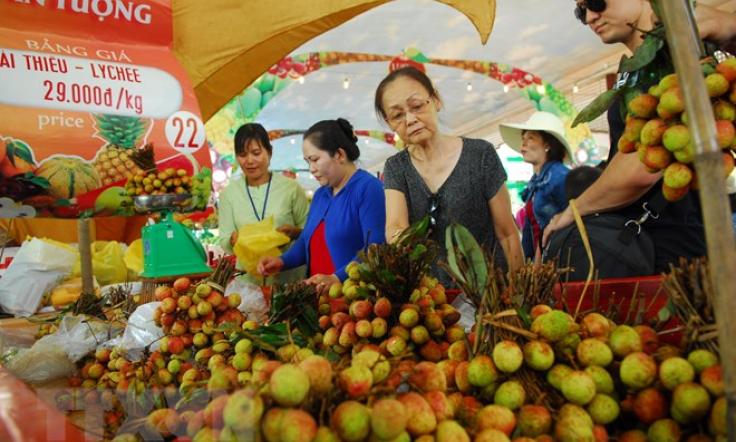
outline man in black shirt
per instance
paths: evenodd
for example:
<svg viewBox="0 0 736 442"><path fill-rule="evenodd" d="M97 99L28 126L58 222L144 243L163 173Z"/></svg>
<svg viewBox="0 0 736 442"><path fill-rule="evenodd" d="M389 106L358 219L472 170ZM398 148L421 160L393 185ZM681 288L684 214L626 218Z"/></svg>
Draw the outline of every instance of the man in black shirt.
<svg viewBox="0 0 736 442"><path fill-rule="evenodd" d="M609 110L609 121L611 140L609 163L601 177L575 201L582 216L602 212L616 212L635 219L644 213L643 204L661 192L661 173L648 173L636 154L617 154L618 141L625 127L617 104ZM692 257L704 255L706 251L704 233L698 205L692 192L685 199L667 205L657 219L650 219L643 225L650 233L655 244L656 254L655 272L665 271L670 263L677 262L679 256ZM647 0L576 0L575 16L590 28L606 44L622 43L632 52L643 43L643 31L652 30L656 17ZM736 46L736 16L699 3L696 9L696 16L701 37L716 42L729 52ZM569 206L565 211L553 218L544 233L544 243L552 232L570 225L574 219Z"/></svg>

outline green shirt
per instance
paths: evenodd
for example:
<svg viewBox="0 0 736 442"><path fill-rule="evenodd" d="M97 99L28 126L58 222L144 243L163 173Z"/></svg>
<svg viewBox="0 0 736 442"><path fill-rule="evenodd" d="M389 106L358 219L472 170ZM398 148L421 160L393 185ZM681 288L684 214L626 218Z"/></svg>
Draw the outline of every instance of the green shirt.
<svg viewBox="0 0 736 442"><path fill-rule="evenodd" d="M221 193L219 198L218 209L220 244L224 251L229 254L235 253L229 241L233 232L239 230L243 225L254 224L258 222L263 210L265 200L267 195L268 183L258 186L248 186L252 203L247 191L245 178L241 178L230 183ZM277 173L271 172L272 176L265 213L266 217L273 215L275 229L285 224L303 228L306 222L309 205L307 198L303 189L295 180L287 178ZM288 283L304 279L307 274L304 266L283 272L275 278L280 283ZM247 273L243 279L259 286L264 282ZM282 252L287 250L291 244L282 247ZM238 262L237 268L242 269L242 264ZM272 283L272 278L268 279L267 283ZM254 205L257 215L254 211Z"/></svg>

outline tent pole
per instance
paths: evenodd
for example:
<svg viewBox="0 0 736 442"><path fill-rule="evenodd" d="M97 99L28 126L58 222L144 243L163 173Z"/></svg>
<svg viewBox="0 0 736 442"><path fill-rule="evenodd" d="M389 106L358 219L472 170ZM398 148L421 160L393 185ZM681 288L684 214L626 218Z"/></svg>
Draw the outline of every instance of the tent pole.
<svg viewBox="0 0 736 442"><path fill-rule="evenodd" d="M729 343L729 338L736 335L736 321L729 320L736 312L736 286L733 282L733 276L736 272L736 248L734 244L734 233L730 215L730 208L726 193L722 153L717 143L713 109L705 87L704 78L699 66L697 33L694 26L688 0L667 0L659 2L671 55L673 59L688 116L696 170L700 188L702 213L706 236L711 281L715 292L715 312L727 405L728 441L736 442L736 346Z"/></svg>
<svg viewBox="0 0 736 442"><path fill-rule="evenodd" d="M80 255L81 272L82 282L82 293L89 294L94 293L93 273L92 264L91 245L90 234L89 219L85 218L78 218L78 248Z"/></svg>

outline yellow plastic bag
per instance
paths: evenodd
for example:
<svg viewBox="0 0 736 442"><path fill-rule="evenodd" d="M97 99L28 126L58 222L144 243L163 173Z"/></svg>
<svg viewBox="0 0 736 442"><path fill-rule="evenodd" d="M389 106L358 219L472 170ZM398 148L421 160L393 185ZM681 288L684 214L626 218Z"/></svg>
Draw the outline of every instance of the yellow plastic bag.
<svg viewBox="0 0 736 442"><path fill-rule="evenodd" d="M115 241L97 241L91 244L93 274L101 286L125 282L127 277L127 268L125 262L121 244ZM73 275L81 275L81 263L78 258L73 271Z"/></svg>
<svg viewBox="0 0 736 442"><path fill-rule="evenodd" d="M142 273L144 269L142 239L137 239L131 243L126 250L124 256L124 261L127 268L134 272L135 275Z"/></svg>
<svg viewBox="0 0 736 442"><path fill-rule="evenodd" d="M280 256L281 254L279 247L290 242L290 238L286 235L275 230L273 223L273 216L270 216L257 223L242 226L239 232L237 243L233 247L235 254L245 270L257 277L261 276L257 271L257 265L263 257L270 256Z"/></svg>

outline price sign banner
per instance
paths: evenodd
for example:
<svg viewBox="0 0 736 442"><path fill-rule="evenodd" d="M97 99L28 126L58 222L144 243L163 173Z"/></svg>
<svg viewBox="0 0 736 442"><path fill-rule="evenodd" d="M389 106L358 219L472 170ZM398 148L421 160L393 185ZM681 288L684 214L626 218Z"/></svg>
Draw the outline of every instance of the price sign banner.
<svg viewBox="0 0 736 442"><path fill-rule="evenodd" d="M211 188L211 161L198 103L187 75L172 53L173 27L170 0L10 0L0 2L0 103L0 205L0 218L21 217L62 217L125 216L134 214L134 197L175 193L193 196L179 209L196 210L206 208Z"/></svg>

